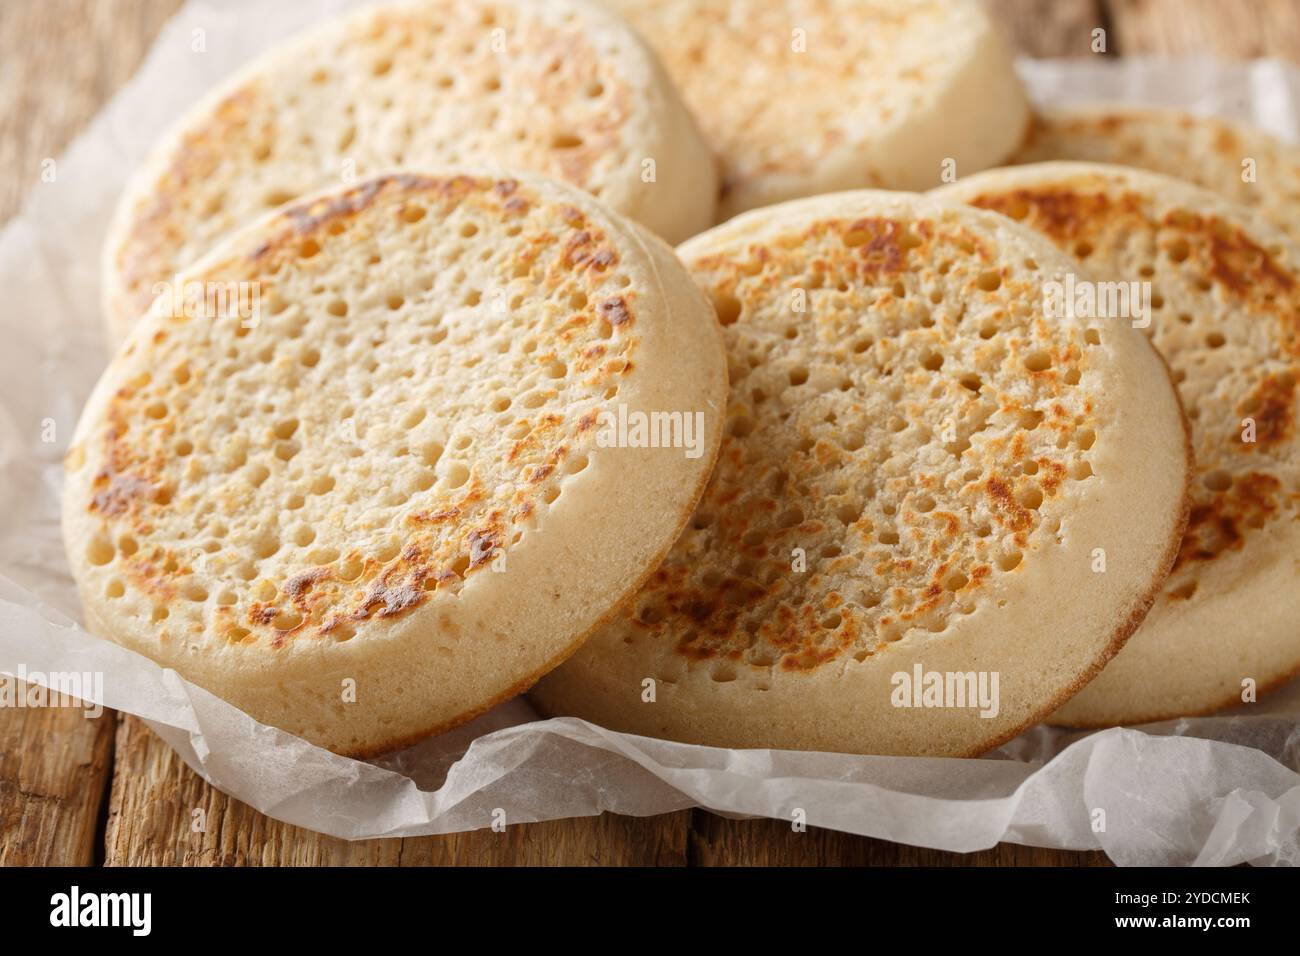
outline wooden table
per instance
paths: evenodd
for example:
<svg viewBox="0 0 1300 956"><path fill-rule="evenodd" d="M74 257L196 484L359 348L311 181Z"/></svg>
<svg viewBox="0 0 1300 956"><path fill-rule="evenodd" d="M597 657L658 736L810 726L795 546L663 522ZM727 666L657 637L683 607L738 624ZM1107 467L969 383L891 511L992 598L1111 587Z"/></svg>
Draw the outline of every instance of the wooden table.
<svg viewBox="0 0 1300 956"><path fill-rule="evenodd" d="M827 831L794 832L782 821L731 821L699 810L640 819L609 815L446 836L348 843L277 822L208 786L136 719L109 712L92 721L69 709L0 710L0 863L89 865L466 864L598 864L734 865L753 864L1105 865L1103 854L1046 851L1009 844L968 855L935 852ZM136 67L163 23L181 0L5 0L0 7L0 170L0 220L8 220L39 176L41 159L57 155ZM1278 56L1300 61L1300 4L1293 0L987 0L1022 52L1037 56L1089 56L1093 28L1107 30L1107 55L1205 53L1227 58ZM190 821L196 808L206 811L206 833L191 833Z"/></svg>

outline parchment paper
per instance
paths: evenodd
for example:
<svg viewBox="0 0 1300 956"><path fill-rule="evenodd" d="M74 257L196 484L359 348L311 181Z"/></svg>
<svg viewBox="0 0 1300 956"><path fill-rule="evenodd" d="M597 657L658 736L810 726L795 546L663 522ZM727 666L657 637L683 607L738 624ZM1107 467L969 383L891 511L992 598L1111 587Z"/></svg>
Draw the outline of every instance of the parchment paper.
<svg viewBox="0 0 1300 956"><path fill-rule="evenodd" d="M0 234L0 609L0 672L90 672L105 675L96 703L140 716L209 782L275 818L347 839L429 834L611 811L644 816L696 805L727 814L768 816L944 850L971 851L1006 841L1068 849L1101 848L1120 864L1295 864L1300 861L1300 689L1294 684L1237 714L1079 735L1040 727L980 760L928 759L703 748L620 734L574 719L538 720L523 700L512 701L459 730L371 763L343 759L257 722L174 673L83 631L59 536L60 461L81 406L106 360L98 312L98 253L112 204L128 174L163 127L220 78L277 39L353 4L332 0L270 4L233 0L224 4L190 2L163 30L140 70L40 182L39 170L22 171L36 185L24 210ZM1035 99L1051 104L1107 99L1174 105L1248 120L1300 142L1300 72L1276 62L1230 65L1207 61L1025 61L1020 67Z"/></svg>

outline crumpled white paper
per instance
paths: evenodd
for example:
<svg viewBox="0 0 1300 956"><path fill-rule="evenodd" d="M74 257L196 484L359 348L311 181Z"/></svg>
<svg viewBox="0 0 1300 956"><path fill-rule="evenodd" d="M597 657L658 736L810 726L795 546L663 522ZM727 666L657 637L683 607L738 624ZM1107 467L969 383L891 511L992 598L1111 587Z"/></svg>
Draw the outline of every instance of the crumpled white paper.
<svg viewBox="0 0 1300 956"><path fill-rule="evenodd" d="M285 35L354 4L340 0L313 0L276 4L231 0L220 5L191 1L163 30L141 69L56 164L54 181L37 185L24 211L0 232L0 297L5 346L0 357L0 672L99 672L106 676L97 703L140 716L209 782L275 818L347 839L434 834L484 827L499 807L511 823L612 812L647 816L696 805L727 814L788 818L801 809L808 824L944 850L971 851L1005 841L1068 849L1100 848L1120 864L1300 864L1300 684L1294 684L1240 714L1084 734L1039 727L982 759L954 760L704 748L615 733L573 718L540 721L520 698L462 728L371 763L344 759L262 724L151 661L84 633L59 534L60 460L80 408L106 360L98 312L98 253L111 207L128 174L164 125L232 69ZM1094 60L1025 62L1020 67L1036 101L1063 104L1107 99L1181 106L1247 120L1300 142L1300 71L1272 61L1233 65L1205 61ZM41 440L52 421L57 440Z"/></svg>

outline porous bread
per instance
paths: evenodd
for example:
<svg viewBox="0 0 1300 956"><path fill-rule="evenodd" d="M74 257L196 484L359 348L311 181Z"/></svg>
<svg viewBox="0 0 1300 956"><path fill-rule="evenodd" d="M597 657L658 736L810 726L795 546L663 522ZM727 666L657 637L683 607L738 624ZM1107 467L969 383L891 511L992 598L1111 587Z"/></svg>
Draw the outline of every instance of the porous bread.
<svg viewBox="0 0 1300 956"><path fill-rule="evenodd" d="M93 392L66 457L64 539L90 628L175 670L262 720L338 752L373 754L454 725L519 692L568 653L660 559L690 515L717 452L725 394L725 359L711 307L665 244L573 188L546 180L403 171L302 200L241 231L183 274L186 290L256 282L261 301L256 323L213 296L210 309L155 309L137 325ZM602 415L694 409L705 415L696 458L680 448L600 447ZM342 698L352 680L356 702Z"/></svg>
<svg viewBox="0 0 1300 956"><path fill-rule="evenodd" d="M697 118L722 167L720 218L792 198L855 188L924 189L939 185L944 160L954 160L958 174L1001 163L1022 140L1029 111L1010 57L987 14L975 0L603 0L630 20L656 51Z"/></svg>
<svg viewBox="0 0 1300 956"><path fill-rule="evenodd" d="M1136 330L1042 317L1043 282L1079 267L1044 240L1002 217L902 194L863 192L817 197L750 213L683 244L678 253L715 302L728 348L731 388L720 461L688 530L631 604L532 692L547 714L574 714L616 729L720 746L935 755L978 754L1049 713L1094 674L1142 619L1172 560L1184 526L1189 453L1181 412L1161 359ZM1000 675L1000 710L987 719L968 709L893 707L894 676L922 671ZM1111 574L1092 573L1095 548L1106 548ZM654 680L656 702L642 702L646 679Z"/></svg>
<svg viewBox="0 0 1300 956"><path fill-rule="evenodd" d="M1170 109L1095 106L1068 110L1045 110L1032 116L1028 136L1011 162L1021 164L1054 161L1080 161L1131 166L1183 179L1250 207L1296 239L1300 239L1300 148L1282 141L1261 130L1214 117L1200 116ZM1249 159L1254 165L1248 169L1242 165Z"/></svg>
<svg viewBox="0 0 1300 956"><path fill-rule="evenodd" d="M210 250L223 235L297 196L401 165L457 165L534 171L581 187L675 243L712 223L717 176L699 131L651 52L620 19L586 0L423 0L367 8L309 31L257 59L184 116L154 149L121 198L105 247L103 267L104 312L115 343L152 302L155 283L171 281L176 271Z"/></svg>
<svg viewBox="0 0 1300 956"><path fill-rule="evenodd" d="M1263 691L1300 670L1300 440L1297 436L1297 377L1300 373L1300 249L1262 219L1206 190L1160 175L1113 166L1055 163L984 173L953 186L944 195L1008 213L1078 255L1103 280L1151 282L1151 337L1170 365L1192 426L1196 466L1190 523L1172 574L1143 626L1102 674L1054 716L1054 722L1085 726L1133 723L1208 712L1239 701L1247 678ZM1246 441L1248 420L1254 423L1256 441Z"/></svg>

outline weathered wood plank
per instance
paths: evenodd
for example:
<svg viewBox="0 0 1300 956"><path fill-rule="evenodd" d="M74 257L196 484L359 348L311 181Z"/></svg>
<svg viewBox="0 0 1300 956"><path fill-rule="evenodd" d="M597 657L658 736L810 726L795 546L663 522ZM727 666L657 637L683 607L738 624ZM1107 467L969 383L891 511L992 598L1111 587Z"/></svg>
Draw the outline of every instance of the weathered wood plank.
<svg viewBox="0 0 1300 956"><path fill-rule="evenodd" d="M1205 55L1226 58L1248 58L1273 56L1300 61L1300 4L1292 0L1107 0L1113 31L1124 54L1179 55Z"/></svg>
<svg viewBox="0 0 1300 956"><path fill-rule="evenodd" d="M8 0L0 6L0 169L0 222L9 220L40 176L42 160L61 151L117 86L133 73L154 34L179 0L127 0L112 4L72 0ZM95 862L98 852L96 832L111 767L115 714L87 720L78 709L0 710L0 865L85 865Z"/></svg>
<svg viewBox="0 0 1300 956"><path fill-rule="evenodd" d="M80 709L66 708L0 710L0 865L89 865L96 862L97 848L96 834L112 761L112 745L115 714L109 711L96 718L87 718Z"/></svg>
<svg viewBox="0 0 1300 956"><path fill-rule="evenodd" d="M208 785L138 719L125 715L118 726L112 788L105 837L105 865L396 865L400 856L400 840L392 840L351 843L326 837L276 822Z"/></svg>
<svg viewBox="0 0 1300 956"><path fill-rule="evenodd" d="M0 4L0 168L7 172L0 180L0 221L7 220L19 207L27 192L40 180L41 160L57 155L82 128L117 87L133 74L162 24L180 6L181 0L115 0L112 4L90 0L6 0Z"/></svg>
<svg viewBox="0 0 1300 956"><path fill-rule="evenodd" d="M994 18L1001 26L1018 54L1036 57L1059 57L1092 55L1092 30L1105 26L1104 7L1101 0L982 0ZM1117 52L1108 42L1107 53Z"/></svg>
<svg viewBox="0 0 1300 956"><path fill-rule="evenodd" d="M693 823L690 848L692 865L704 866L1104 866L1110 863L1102 852L1069 852L1007 844L969 854L959 854L903 845L816 828L796 833L790 823L773 820L732 820L697 810Z"/></svg>

